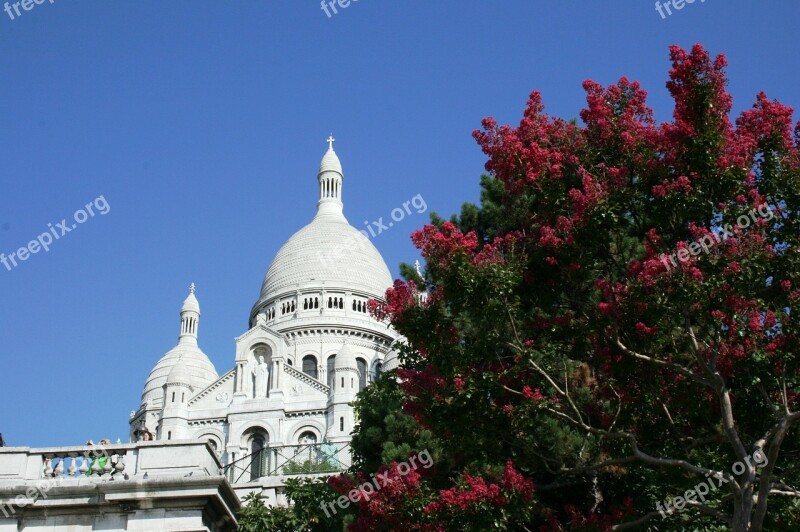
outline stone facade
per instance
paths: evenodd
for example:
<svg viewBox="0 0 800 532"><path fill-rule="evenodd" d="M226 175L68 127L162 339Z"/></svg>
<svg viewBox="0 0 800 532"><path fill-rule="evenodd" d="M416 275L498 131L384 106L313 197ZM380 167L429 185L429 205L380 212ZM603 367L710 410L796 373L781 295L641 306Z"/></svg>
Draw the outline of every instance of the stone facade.
<svg viewBox="0 0 800 532"><path fill-rule="evenodd" d="M182 308L178 343L157 362L145 384L141 404L130 416L130 444L36 449L0 447L0 532L179 531L227 532L235 530L241 497L253 491L265 494L269 504L287 504L281 493L287 477L299 475L327 476L350 466L349 442L355 422L352 405L356 394L384 371L395 368L398 335L385 324L370 318L367 306L370 299L382 299L393 280L381 256L365 234L350 225L344 216L342 198L343 172L331 139L317 176L319 191L316 216L281 247L267 272L259 296L248 317L247 330L235 340L233 368L221 376L197 343L201 312L193 284Z"/></svg>
<svg viewBox="0 0 800 532"><path fill-rule="evenodd" d="M248 330L235 340L234 368L220 376L197 344L200 308L193 285L181 311L181 326L178 345L158 361L146 383L140 406L130 416L131 442L152 438L158 441L197 439L211 442L237 491L243 492L256 485L266 488L275 504L284 476L302 471L303 463L322 473L349 466L348 442L355 423L351 404L357 393L384 370L393 368L397 334L385 324L371 318L366 305L370 299L382 299L393 280L378 250L360 231L349 224L343 213L342 188L344 176L332 140L318 171L319 194L316 216L281 247L268 270L258 299L248 316Z"/></svg>
<svg viewBox="0 0 800 532"><path fill-rule="evenodd" d="M19 448L0 448L0 532L25 532L154 531L172 532L185 531L227 532L236 530L236 515L240 508L239 498L222 473L222 465L213 449L207 442L191 441L171 441L97 447Z"/></svg>

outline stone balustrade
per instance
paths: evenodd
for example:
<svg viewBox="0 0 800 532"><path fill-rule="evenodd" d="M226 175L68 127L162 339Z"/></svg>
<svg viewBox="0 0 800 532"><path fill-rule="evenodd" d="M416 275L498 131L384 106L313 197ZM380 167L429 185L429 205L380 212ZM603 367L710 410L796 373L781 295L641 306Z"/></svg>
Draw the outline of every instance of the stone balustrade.
<svg viewBox="0 0 800 532"><path fill-rule="evenodd" d="M87 477L104 477L109 478L124 472L126 467L125 460L128 449L108 449L100 446L79 450L73 450L69 451L63 450L42 454L43 466L43 478L56 478L61 479Z"/></svg>
<svg viewBox="0 0 800 532"><path fill-rule="evenodd" d="M210 532L233 532L236 528L236 515L240 507L239 497L222 474L222 465L208 442L197 440L174 440L100 446L37 448L0 448L0 532L13 532L21 530L39 530L81 532L96 530L121 531L171 531L202 530Z"/></svg>
<svg viewBox="0 0 800 532"><path fill-rule="evenodd" d="M34 449L23 447L12 447L0 448L0 485L25 481L33 481L45 479L78 480L82 479L115 480L125 477L198 474L212 477L220 474L222 466L214 451L207 442L194 440L141 442L134 444L115 444L102 446L59 447Z"/></svg>

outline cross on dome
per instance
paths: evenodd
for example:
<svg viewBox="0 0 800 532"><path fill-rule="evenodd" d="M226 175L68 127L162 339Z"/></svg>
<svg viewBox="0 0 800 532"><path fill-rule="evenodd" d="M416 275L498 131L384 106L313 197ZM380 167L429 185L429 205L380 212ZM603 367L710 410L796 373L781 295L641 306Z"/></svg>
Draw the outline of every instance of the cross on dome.
<svg viewBox="0 0 800 532"><path fill-rule="evenodd" d="M325 141L329 143L329 150L333 150L333 143L334 143L336 139L331 134L327 140Z"/></svg>
<svg viewBox="0 0 800 532"><path fill-rule="evenodd" d="M196 290L196 286L195 283L192 282L190 286L190 292L191 294L195 294Z"/></svg>

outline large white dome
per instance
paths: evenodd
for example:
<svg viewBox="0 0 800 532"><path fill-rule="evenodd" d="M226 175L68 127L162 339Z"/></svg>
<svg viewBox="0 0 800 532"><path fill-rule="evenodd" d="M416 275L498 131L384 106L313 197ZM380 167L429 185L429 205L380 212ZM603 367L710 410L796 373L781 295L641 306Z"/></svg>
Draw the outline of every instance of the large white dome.
<svg viewBox="0 0 800 532"><path fill-rule="evenodd" d="M289 289L310 284L320 286L362 290L376 297L383 297L386 291L392 284L392 277L381 255L372 243L341 215L319 215L309 224L298 231L280 248L266 274L261 291L261 300L265 301Z"/></svg>
<svg viewBox="0 0 800 532"><path fill-rule="evenodd" d="M324 156L319 170L320 194L316 215L310 223L298 231L279 249L266 274L258 303L254 308L259 309L263 304L288 291L312 287L361 291L372 297L383 298L387 289L392 285L392 276L380 253L365 235L349 224L342 212L341 192L343 177L338 157L331 147Z"/></svg>

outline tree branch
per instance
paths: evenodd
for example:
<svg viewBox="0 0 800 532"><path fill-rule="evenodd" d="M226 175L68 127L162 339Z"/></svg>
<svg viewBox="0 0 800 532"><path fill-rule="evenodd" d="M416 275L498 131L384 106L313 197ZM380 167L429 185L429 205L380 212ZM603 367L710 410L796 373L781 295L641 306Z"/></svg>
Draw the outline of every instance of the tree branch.
<svg viewBox="0 0 800 532"><path fill-rule="evenodd" d="M800 419L800 411L785 416L764 435L756 444L755 449L763 453L767 441L771 438L767 455L767 463L760 476L755 513L751 522L753 532L759 532L762 528L767 509L768 497L771 491L771 479L780 451L783 441L786 435L794 422Z"/></svg>
<svg viewBox="0 0 800 532"><path fill-rule="evenodd" d="M732 527L732 520L725 515L721 512L704 504L697 501L686 501L686 505L695 508L702 513L706 515L712 516L720 520L725 523L728 527Z"/></svg>
<svg viewBox="0 0 800 532"><path fill-rule="evenodd" d="M644 361L669 370L673 371L701 384L711 387L711 383L694 372L687 368L679 364L658 359L644 355L632 350L622 343L616 333L613 339L618 347L627 355L633 358Z"/></svg>

